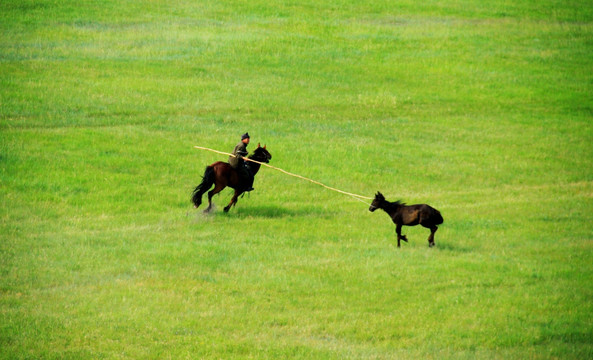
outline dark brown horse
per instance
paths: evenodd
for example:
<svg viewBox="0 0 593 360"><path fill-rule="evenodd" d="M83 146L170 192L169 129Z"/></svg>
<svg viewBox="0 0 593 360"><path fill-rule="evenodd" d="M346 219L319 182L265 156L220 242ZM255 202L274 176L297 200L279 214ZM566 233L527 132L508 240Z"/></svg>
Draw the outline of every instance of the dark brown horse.
<svg viewBox="0 0 593 360"><path fill-rule="evenodd" d="M410 226L414 226L419 224L431 230L430 236L428 237L429 247L435 246L434 239L434 234L438 229L437 225L443 224L443 219L439 211L426 204L407 205L399 201L393 202L388 202L381 193L378 191L368 211L373 212L378 209L383 209L391 218L396 225L396 229L398 245L400 248L400 240L408 241L406 236L401 234L401 229L403 225Z"/></svg>
<svg viewBox="0 0 593 360"><path fill-rule="evenodd" d="M236 190L229 204L224 208L224 212L228 212L232 206L236 204L239 196L243 193L245 188L242 180L236 170L231 167L228 163L219 161L214 163L206 168L204 174L202 182L194 190L192 196L192 201L196 209L200 206L202 201L202 195L214 185L214 189L208 192L209 207L203 212L209 212L212 207L212 197L228 186ZM262 147L258 144L257 149L248 158L263 163L268 163L272 158L271 154L267 151L266 146ZM247 161L247 166L254 177L260 169L261 165L253 162Z"/></svg>

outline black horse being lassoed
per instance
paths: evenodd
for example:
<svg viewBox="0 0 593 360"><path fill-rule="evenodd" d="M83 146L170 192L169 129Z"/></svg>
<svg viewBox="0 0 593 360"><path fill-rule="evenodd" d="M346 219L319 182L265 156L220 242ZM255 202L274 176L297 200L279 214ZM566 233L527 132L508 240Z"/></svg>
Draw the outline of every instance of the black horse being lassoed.
<svg viewBox="0 0 593 360"><path fill-rule="evenodd" d="M388 202L381 193L378 191L368 211L373 212L378 209L382 209L389 214L393 221L396 225L396 229L398 245L400 248L400 240L408 241L406 236L401 234L401 229L403 225L410 226L414 226L419 224L431 230L431 233L428 239L429 247L435 246L434 239L434 234L438 229L437 225L443 224L443 219L439 211L426 204L407 205L399 201L393 202Z"/></svg>
<svg viewBox="0 0 593 360"><path fill-rule="evenodd" d="M236 204L239 196L244 192L245 187L239 174L226 162L218 161L207 167L206 167L202 181L194 190L192 196L192 201L196 209L201 205L203 194L209 190L214 185L214 189L208 192L209 207L203 212L209 212L212 207L212 197L228 186L236 190L229 204L224 208L224 212L228 212L232 206ZM247 158L263 163L268 163L272 156L267 150L266 146L262 147L258 144L257 149ZM257 174L261 166L260 164L248 161L246 165L253 176Z"/></svg>

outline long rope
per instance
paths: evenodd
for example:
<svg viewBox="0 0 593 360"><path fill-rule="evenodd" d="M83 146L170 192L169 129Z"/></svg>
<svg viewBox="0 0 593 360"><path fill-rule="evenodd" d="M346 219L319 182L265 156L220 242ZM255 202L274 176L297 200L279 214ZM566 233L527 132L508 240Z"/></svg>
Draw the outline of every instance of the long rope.
<svg viewBox="0 0 593 360"><path fill-rule="evenodd" d="M331 187L322 183L306 177L296 174L287 171L277 167L272 166L268 164L257 161L244 157L243 158L244 160L253 162L273 169L281 172L285 174L305 180L321 186L330 190L350 196L354 198L355 200L360 201L368 205L369 204L361 199L371 200L372 198L348 192ZM221 154L236 157L236 155L229 153L223 152L208 148L198 146L194 146L194 148L210 151Z"/></svg>

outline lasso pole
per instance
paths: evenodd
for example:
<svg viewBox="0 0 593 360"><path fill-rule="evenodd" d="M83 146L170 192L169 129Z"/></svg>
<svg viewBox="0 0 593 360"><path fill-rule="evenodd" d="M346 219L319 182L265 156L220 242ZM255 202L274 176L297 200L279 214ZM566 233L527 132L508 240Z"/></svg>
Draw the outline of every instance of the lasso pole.
<svg viewBox="0 0 593 360"><path fill-rule="evenodd" d="M273 169L281 172L290 176L296 177L313 183L321 186L330 190L350 196L366 204L367 203L359 199L364 199L371 200L372 198L340 190L329 186L309 178L296 174L287 171L280 168L275 167L268 164L257 161L244 157L243 158L244 160L260 164ZM208 148L199 146L194 146L194 148L205 150L225 155L232 156L236 157L236 155L229 153L223 152Z"/></svg>

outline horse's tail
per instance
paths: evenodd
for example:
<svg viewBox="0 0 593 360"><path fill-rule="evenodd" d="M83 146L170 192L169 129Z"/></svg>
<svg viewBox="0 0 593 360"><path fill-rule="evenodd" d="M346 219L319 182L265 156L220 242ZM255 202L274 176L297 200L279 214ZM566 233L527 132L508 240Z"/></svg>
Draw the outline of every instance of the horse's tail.
<svg viewBox="0 0 593 360"><path fill-rule="evenodd" d="M201 204L202 199L202 195L214 184L215 180L215 175L213 166L208 166L205 170L202 181L194 190L192 194L192 202L197 209Z"/></svg>

